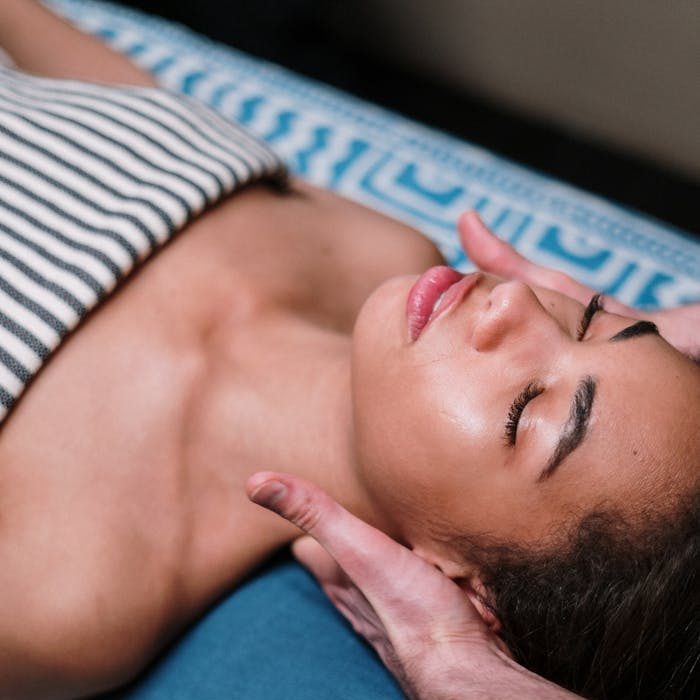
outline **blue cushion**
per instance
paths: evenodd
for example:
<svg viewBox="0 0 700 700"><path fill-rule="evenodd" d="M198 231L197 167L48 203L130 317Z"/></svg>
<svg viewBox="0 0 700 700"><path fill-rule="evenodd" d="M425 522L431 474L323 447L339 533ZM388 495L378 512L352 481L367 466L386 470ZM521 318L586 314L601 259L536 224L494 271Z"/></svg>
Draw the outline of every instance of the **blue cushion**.
<svg viewBox="0 0 700 700"><path fill-rule="evenodd" d="M135 684L110 696L132 700L226 700L234 699L262 700L367 700L372 698L399 699L403 696L372 650L361 641L338 614L310 576L285 553L277 558L212 610L159 659Z"/></svg>

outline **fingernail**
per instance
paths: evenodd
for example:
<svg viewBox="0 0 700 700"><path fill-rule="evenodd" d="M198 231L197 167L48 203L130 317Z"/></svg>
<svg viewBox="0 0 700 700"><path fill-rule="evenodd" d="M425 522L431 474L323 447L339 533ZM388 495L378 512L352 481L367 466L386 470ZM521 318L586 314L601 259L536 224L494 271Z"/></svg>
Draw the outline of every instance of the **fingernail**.
<svg viewBox="0 0 700 700"><path fill-rule="evenodd" d="M282 499L287 493L287 489L285 485L278 481L274 480L270 480L261 485L250 494L250 499L259 505L268 508L277 512L277 507Z"/></svg>

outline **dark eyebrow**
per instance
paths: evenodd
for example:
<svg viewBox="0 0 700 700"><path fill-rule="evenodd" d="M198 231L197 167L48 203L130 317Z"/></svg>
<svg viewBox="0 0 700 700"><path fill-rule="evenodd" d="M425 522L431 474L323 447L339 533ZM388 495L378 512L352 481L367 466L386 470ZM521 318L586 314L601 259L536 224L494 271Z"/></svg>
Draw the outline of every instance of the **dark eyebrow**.
<svg viewBox="0 0 700 700"><path fill-rule="evenodd" d="M597 380L590 376L585 376L579 382L573 396L568 419L563 427L554 451L547 464L537 479L540 482L550 477L562 461L580 445L587 433L597 386Z"/></svg>
<svg viewBox="0 0 700 700"><path fill-rule="evenodd" d="M641 320L625 328L610 338L610 342L617 342L631 338L649 334L660 335L657 327L653 322Z"/></svg>
<svg viewBox="0 0 700 700"><path fill-rule="evenodd" d="M551 476L564 459L578 447L586 436L590 419L597 386L597 382L592 376L586 376L579 381L577 388L572 399L569 416L561 432L555 448L547 464L537 479L538 482L544 481ZM618 342L631 338L646 335L660 335L658 328L653 322L641 320L623 329L610 338L608 342Z"/></svg>

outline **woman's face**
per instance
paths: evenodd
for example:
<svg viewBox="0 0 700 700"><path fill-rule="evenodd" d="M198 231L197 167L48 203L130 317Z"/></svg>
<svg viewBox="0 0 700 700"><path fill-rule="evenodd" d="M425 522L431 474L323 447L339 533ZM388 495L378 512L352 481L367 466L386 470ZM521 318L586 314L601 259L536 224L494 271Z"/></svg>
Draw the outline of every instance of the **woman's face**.
<svg viewBox="0 0 700 700"><path fill-rule="evenodd" d="M697 423L700 412L700 369L644 325L626 331L637 321L597 310L583 335L584 306L558 293L478 273L473 288L429 322L414 340L406 315L407 297L417 277L395 277L379 287L364 305L355 328L353 343L353 397L360 478L397 537L414 546L432 546L451 534L489 534L501 540L523 544L555 542L557 533L597 506L613 507L632 516L662 508L696 482L700 466Z"/></svg>

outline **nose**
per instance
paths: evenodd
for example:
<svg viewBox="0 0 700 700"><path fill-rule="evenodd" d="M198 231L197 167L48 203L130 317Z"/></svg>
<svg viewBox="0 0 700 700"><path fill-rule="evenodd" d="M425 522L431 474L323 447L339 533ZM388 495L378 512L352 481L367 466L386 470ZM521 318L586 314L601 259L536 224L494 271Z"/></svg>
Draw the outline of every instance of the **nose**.
<svg viewBox="0 0 700 700"><path fill-rule="evenodd" d="M546 334L541 326L549 316L532 289L527 285L518 281L508 281L497 285L489 292L484 309L475 327L472 340L474 348L479 352L488 352L496 349L502 344L517 341L521 349L530 342L541 344Z"/></svg>

